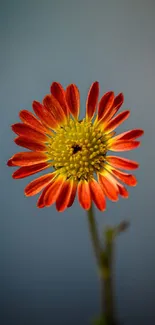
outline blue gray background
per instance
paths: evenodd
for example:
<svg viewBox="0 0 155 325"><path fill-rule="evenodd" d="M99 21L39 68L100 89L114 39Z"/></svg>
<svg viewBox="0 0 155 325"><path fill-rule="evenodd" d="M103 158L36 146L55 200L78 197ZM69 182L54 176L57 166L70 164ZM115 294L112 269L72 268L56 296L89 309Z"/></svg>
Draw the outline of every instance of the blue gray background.
<svg viewBox="0 0 155 325"><path fill-rule="evenodd" d="M95 263L88 234L86 212L79 207L77 202L69 209L62 214L57 213L54 207L41 210L36 208L36 197L25 199L23 192L25 185L36 176L16 181L11 178L12 170L5 165L8 158L20 149L14 144L10 125L18 121L18 111L22 109L31 109L32 100L41 100L48 91L52 81L60 81L64 86L73 82L77 84L81 93L81 111L84 116L86 94L90 85L95 80L100 81L101 93L112 89L117 93L123 91L125 98L124 108L131 108L131 116L117 131L121 131L138 127L145 129L145 135L142 139L142 147L124 155L140 162L140 168L135 172L139 182L137 187L129 189L131 197L127 200L120 199L118 203L107 202L107 209L105 213L95 212L100 230L106 225L116 224L125 219L130 220L131 224L129 231L119 237L116 244L116 263L115 268L116 302L119 317L125 325L138 325L155 324L155 233L154 164L155 158L154 141L155 109L154 105L155 83L155 2L150 0L141 1L111 0L48 1L34 0L6 0L0 2L0 31L1 35L0 86L1 99L0 118L0 205L1 209L0 240L0 287L1 325L42 325L89 324L91 318L99 314L100 298L99 285Z"/></svg>

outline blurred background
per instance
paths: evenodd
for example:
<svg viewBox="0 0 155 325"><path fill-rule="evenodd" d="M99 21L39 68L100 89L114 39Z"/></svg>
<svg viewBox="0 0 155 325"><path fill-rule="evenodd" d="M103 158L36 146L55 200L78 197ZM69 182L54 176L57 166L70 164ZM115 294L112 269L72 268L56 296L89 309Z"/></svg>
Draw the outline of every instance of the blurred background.
<svg viewBox="0 0 155 325"><path fill-rule="evenodd" d="M131 117L117 130L122 131L140 127L145 130L145 135L142 139L142 146L134 151L124 154L124 156L140 162L140 167L135 173L138 179L138 187L129 189L130 195L128 200L120 199L118 203L108 202L106 213L96 212L97 221L101 234L104 225L114 225L125 219L130 221L131 225L128 231L120 236L116 241L115 283L117 312L120 319L124 325L138 325L155 324L155 213L154 185L155 179L154 166L155 156L154 143L155 109L154 105L155 83L155 0L107 0L65 0L43 0L4 0L0 0L0 32L1 36L0 85L1 100L0 117L0 185L0 205L1 209L0 222L0 325L41 325L90 324L90 320L100 313L100 291L98 277L88 231L86 212L79 207L78 203L63 213L57 213L55 207L40 210L36 208L37 197L25 198L23 193L25 185L37 176L15 181L11 178L12 169L6 166L6 162L11 155L20 150L13 142L14 136L9 126L18 121L18 112L22 109L31 109L32 100L41 101L44 95L48 93L52 81L60 81L64 87L70 83L77 83L81 94L81 116L84 115L87 92L92 82L96 80L100 82L100 94L113 89L116 93L123 92L125 96L124 109L131 109Z"/></svg>

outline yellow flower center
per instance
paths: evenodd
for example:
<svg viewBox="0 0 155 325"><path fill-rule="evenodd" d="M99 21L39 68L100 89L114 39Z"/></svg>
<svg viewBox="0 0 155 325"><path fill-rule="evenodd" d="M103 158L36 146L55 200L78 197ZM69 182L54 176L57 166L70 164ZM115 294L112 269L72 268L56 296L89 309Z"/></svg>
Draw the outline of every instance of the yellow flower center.
<svg viewBox="0 0 155 325"><path fill-rule="evenodd" d="M58 128L58 130L53 135L50 139L48 152L49 157L55 170L59 170L60 173L65 174L68 178L72 177L77 180L84 179L88 180L93 177L93 174L100 170L104 165L105 158L107 150L107 140L110 138L104 135L102 131L90 122L89 122L84 119L82 121L78 121L70 119L67 125Z"/></svg>

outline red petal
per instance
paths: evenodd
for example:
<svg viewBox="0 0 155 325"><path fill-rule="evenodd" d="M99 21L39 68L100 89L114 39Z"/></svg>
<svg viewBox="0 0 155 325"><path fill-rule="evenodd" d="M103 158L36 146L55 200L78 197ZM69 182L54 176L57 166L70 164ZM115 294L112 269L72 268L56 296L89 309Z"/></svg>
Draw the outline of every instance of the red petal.
<svg viewBox="0 0 155 325"><path fill-rule="evenodd" d="M144 133L144 131L140 129L135 129L133 130L127 131L120 134L113 138L113 140L134 140L139 137L143 135Z"/></svg>
<svg viewBox="0 0 155 325"><path fill-rule="evenodd" d="M36 151L47 151L47 146L42 143L38 142L35 140L30 140L29 138L25 137L21 137L23 136L19 137L18 137L14 139L14 142L18 145L31 150Z"/></svg>
<svg viewBox="0 0 155 325"><path fill-rule="evenodd" d="M66 89L66 98L69 109L71 113L74 117L75 118L77 119L79 114L80 104L80 94L78 89L76 85L74 84L70 84Z"/></svg>
<svg viewBox="0 0 155 325"><path fill-rule="evenodd" d="M19 116L22 122L27 124L34 128L43 133L47 131L47 130L37 118L30 112L26 110L23 110L19 112Z"/></svg>
<svg viewBox="0 0 155 325"><path fill-rule="evenodd" d="M50 95L46 95L44 99L43 100L43 105L50 111L52 115L55 119L58 124L59 124L63 123L66 119L66 116L62 108L59 103L56 99L51 93Z"/></svg>
<svg viewBox="0 0 155 325"><path fill-rule="evenodd" d="M110 132L117 128L117 127L129 117L130 113L130 111L128 110L123 112L122 112L115 117L107 123L107 124L104 129L105 132Z"/></svg>
<svg viewBox="0 0 155 325"><path fill-rule="evenodd" d="M106 158L107 162L114 167L119 168L131 170L138 168L139 164L137 162L129 160L129 159L119 157L115 156L107 156Z"/></svg>
<svg viewBox="0 0 155 325"><path fill-rule="evenodd" d="M51 185L46 192L46 194L44 196L44 202L45 206L49 206L53 204L57 199L60 192L62 186L65 180L65 178L61 176L57 176L59 177L54 180L53 181Z"/></svg>
<svg viewBox="0 0 155 325"><path fill-rule="evenodd" d="M101 99L99 103L98 114L98 120L99 120L103 119L106 114L108 114L108 113L112 107L114 100L114 92L110 91L110 92L105 93Z"/></svg>
<svg viewBox="0 0 155 325"><path fill-rule="evenodd" d="M63 184L61 188L58 196L56 200L56 207L59 212L60 212L64 211L67 207L70 199L70 196L72 192L73 184L73 180L66 180Z"/></svg>
<svg viewBox="0 0 155 325"><path fill-rule="evenodd" d="M71 207L74 202L76 194L77 187L77 183L74 181L72 189L69 200L67 207L69 207L67 208Z"/></svg>
<svg viewBox="0 0 155 325"><path fill-rule="evenodd" d="M110 108L110 112L109 110L105 116L104 115L103 123L111 119L117 112L122 105L124 101L124 98L123 93L118 94L115 98L114 101L114 102L111 109Z"/></svg>
<svg viewBox="0 0 155 325"><path fill-rule="evenodd" d="M115 97L113 105L113 109L115 110L115 114L117 112L122 105L124 101L124 97L123 93L120 93Z"/></svg>
<svg viewBox="0 0 155 325"><path fill-rule="evenodd" d="M93 180L89 181L89 185L92 199L96 205L99 210L104 211L106 208L106 202L105 197L103 191L101 187L97 182L96 180L92 179Z"/></svg>
<svg viewBox="0 0 155 325"><path fill-rule="evenodd" d="M137 185L137 181L134 175L128 174L115 169L111 169L110 171L115 177L119 179L126 184L130 186L135 186Z"/></svg>
<svg viewBox="0 0 155 325"><path fill-rule="evenodd" d="M108 173L103 174L105 175L98 174L98 176L99 182L105 194L109 199L113 201L117 201L118 199L118 190L116 185L111 176L110 178L111 175Z"/></svg>
<svg viewBox="0 0 155 325"><path fill-rule="evenodd" d="M20 152L11 157L12 161L15 166L29 166L40 163L48 161L48 159L49 159L45 153L39 152Z"/></svg>
<svg viewBox="0 0 155 325"><path fill-rule="evenodd" d="M51 181L44 189L41 194L37 202L37 207L40 208L44 208L45 206L44 198L45 198L46 193L51 186Z"/></svg>
<svg viewBox="0 0 155 325"><path fill-rule="evenodd" d="M30 166L22 167L15 171L12 175L12 176L14 179L18 179L25 178L26 177L34 174L48 168L49 166L50 168L50 164L46 163L41 163L39 164Z"/></svg>
<svg viewBox="0 0 155 325"><path fill-rule="evenodd" d="M99 82L95 81L97 82L94 82L90 88L90 90L89 90L87 99L86 104L86 116L89 118L87 119L92 119L94 115L97 105L99 94Z"/></svg>
<svg viewBox="0 0 155 325"><path fill-rule="evenodd" d="M53 82L51 86L51 92L53 96L54 96L61 106L66 116L68 116L68 112L69 113L67 104L65 96L65 91L60 83L56 82Z"/></svg>
<svg viewBox="0 0 155 325"><path fill-rule="evenodd" d="M85 180L81 180L78 185L78 197L80 204L84 209L89 210L91 206L91 198L89 185L87 181Z"/></svg>
<svg viewBox="0 0 155 325"><path fill-rule="evenodd" d="M27 196L31 196L35 195L41 191L44 187L50 183L55 175L55 173L48 173L50 174L43 175L29 183L26 187L25 190L25 195Z"/></svg>
<svg viewBox="0 0 155 325"><path fill-rule="evenodd" d="M41 120L46 126L48 128L50 128L55 129L58 125L58 123L56 119L48 109L38 102L37 101L33 101L33 102L32 106L35 113Z"/></svg>
<svg viewBox="0 0 155 325"><path fill-rule="evenodd" d="M117 186L119 191L119 195L120 195L125 198L128 198L129 196L129 194L127 190L122 184L118 183L117 182Z"/></svg>
<svg viewBox="0 0 155 325"><path fill-rule="evenodd" d="M17 124L12 125L12 130L18 135L26 137L31 139L40 141L45 142L47 142L48 137L44 134L39 131L38 131L30 126L31 125L27 125L23 123L24 124L20 123L15 123Z"/></svg>
<svg viewBox="0 0 155 325"><path fill-rule="evenodd" d="M115 190L117 194L118 196L118 194L124 198L128 198L129 194L126 188L121 183L120 184L118 180L109 173L106 174L107 178L114 187L114 192ZM113 200L114 199L110 198L112 197L108 195L108 192L106 192L105 193L109 199ZM114 201L118 201L116 200L114 200ZM106 191L106 189L104 190Z"/></svg>
<svg viewBox="0 0 155 325"><path fill-rule="evenodd" d="M11 158L7 161L7 165L10 167L12 167L17 166L13 164L12 158Z"/></svg>
<svg viewBox="0 0 155 325"><path fill-rule="evenodd" d="M118 151L127 151L137 148L140 144L140 142L138 141L129 141L119 140L114 143L112 142L113 143L109 146L109 150L117 152Z"/></svg>

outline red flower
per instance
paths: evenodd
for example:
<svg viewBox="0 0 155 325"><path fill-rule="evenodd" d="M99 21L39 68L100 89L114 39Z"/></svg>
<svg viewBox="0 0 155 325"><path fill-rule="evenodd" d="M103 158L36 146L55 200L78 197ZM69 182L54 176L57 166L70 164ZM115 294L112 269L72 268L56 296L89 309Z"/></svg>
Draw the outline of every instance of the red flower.
<svg viewBox="0 0 155 325"><path fill-rule="evenodd" d="M69 85L65 91L58 82L53 82L51 86L51 94L45 96L42 104L36 101L32 104L35 115L26 110L20 111L19 116L23 123L17 123L12 126L13 131L19 136L14 139L15 143L30 150L31 151L17 153L9 159L8 166L20 166L12 175L15 179L23 178L51 167L50 172L34 180L25 187L25 196L32 196L42 191L37 204L39 208L50 206L51 204L56 203L56 207L58 211L62 211L73 204L77 192L80 205L85 209L89 209L93 200L99 210L105 210L106 206L105 196L114 201L118 200L119 195L126 198L128 197L128 191L120 181L130 186L135 186L137 183L135 176L121 171L120 169L132 170L138 168L138 163L127 159L116 156L108 156L107 153L110 150L115 152L120 151L127 151L135 148L139 146L141 142L134 140L143 134L143 130L137 129L125 132L116 136L114 130L125 120L129 117L129 110L124 111L116 115L124 100L122 92L115 97L113 91L105 93L98 103L99 91L99 82L94 82L89 91L86 103L86 115L84 119L79 121L78 119L80 108L80 95L77 86L73 84ZM94 118L97 109L96 119Z"/></svg>

